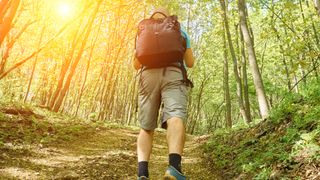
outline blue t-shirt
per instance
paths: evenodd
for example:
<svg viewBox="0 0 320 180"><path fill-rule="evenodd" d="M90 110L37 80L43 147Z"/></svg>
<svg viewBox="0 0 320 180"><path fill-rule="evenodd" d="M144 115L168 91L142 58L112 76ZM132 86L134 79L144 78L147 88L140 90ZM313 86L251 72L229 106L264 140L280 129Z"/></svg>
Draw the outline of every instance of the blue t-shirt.
<svg viewBox="0 0 320 180"><path fill-rule="evenodd" d="M182 28L180 30L183 37L185 38L186 42L186 48L191 48L190 38L186 31Z"/></svg>

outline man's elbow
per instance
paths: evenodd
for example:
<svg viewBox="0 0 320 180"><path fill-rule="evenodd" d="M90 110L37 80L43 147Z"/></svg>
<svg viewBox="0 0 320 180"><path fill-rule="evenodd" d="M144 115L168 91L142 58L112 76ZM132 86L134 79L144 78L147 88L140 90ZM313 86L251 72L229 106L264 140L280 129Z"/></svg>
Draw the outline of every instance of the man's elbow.
<svg viewBox="0 0 320 180"><path fill-rule="evenodd" d="M140 66L136 63L134 63L133 66L135 70L141 69L140 68Z"/></svg>
<svg viewBox="0 0 320 180"><path fill-rule="evenodd" d="M135 70L139 70L140 68L141 67L135 64L133 65L135 66L133 66Z"/></svg>
<svg viewBox="0 0 320 180"><path fill-rule="evenodd" d="M133 64L133 66L135 70L139 70L141 67L141 65L139 61L135 58Z"/></svg>
<svg viewBox="0 0 320 180"><path fill-rule="evenodd" d="M192 68L194 65L195 60L194 59L193 53L191 49L192 48L188 48L185 53L184 57L186 66L189 68Z"/></svg>
<svg viewBox="0 0 320 180"><path fill-rule="evenodd" d="M192 59L191 61L187 61L186 65L188 68L192 68L194 65L194 60Z"/></svg>

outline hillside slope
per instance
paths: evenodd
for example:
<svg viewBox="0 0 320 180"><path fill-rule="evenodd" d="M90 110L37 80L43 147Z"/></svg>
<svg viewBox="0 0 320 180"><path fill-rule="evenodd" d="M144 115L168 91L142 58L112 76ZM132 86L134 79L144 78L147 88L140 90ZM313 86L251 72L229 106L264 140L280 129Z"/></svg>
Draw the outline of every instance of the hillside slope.
<svg viewBox="0 0 320 180"><path fill-rule="evenodd" d="M207 161L211 166L213 171L219 174L226 179L320 179L320 86L317 84L311 85L300 94L288 95L278 106L274 108L269 118L266 120L250 127L234 129L231 131L220 131L215 133L204 147L205 149Z"/></svg>

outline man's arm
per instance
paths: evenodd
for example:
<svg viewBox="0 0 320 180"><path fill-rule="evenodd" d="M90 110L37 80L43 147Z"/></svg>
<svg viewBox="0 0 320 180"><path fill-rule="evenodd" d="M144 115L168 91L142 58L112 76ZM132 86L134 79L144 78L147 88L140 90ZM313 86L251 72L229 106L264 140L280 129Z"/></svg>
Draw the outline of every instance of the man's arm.
<svg viewBox="0 0 320 180"><path fill-rule="evenodd" d="M191 47L190 39L189 36L185 30L181 29L182 36L185 38L186 42L186 50L184 56L184 60L185 64L188 68L192 68L194 65L194 60L195 62L193 54Z"/></svg>
<svg viewBox="0 0 320 180"><path fill-rule="evenodd" d="M187 48L185 53L184 55L184 59L185 63L188 68L192 68L194 65L194 60L195 62L194 58L193 53L191 48Z"/></svg>

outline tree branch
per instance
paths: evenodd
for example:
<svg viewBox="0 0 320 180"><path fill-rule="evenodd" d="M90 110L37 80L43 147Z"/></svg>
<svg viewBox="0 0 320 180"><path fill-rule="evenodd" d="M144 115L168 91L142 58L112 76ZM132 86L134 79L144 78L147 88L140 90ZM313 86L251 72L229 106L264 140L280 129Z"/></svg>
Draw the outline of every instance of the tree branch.
<svg viewBox="0 0 320 180"><path fill-rule="evenodd" d="M73 19L68 23L67 23L62 27L58 33L50 39L42 46L37 50L31 54L31 55L24 59L14 65L9 69L0 75L0 80L5 77L9 73L23 64L29 60L37 54L41 52L45 47L62 34L67 28L73 24L78 16L75 16L77 17ZM88 6L87 9L86 7L82 13L86 12L89 8Z"/></svg>

